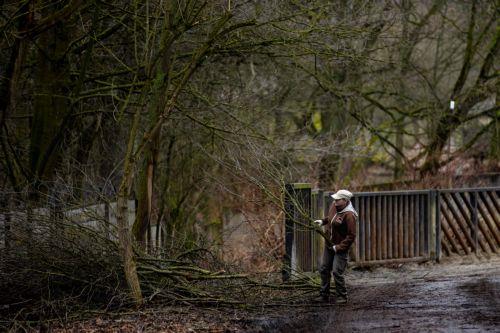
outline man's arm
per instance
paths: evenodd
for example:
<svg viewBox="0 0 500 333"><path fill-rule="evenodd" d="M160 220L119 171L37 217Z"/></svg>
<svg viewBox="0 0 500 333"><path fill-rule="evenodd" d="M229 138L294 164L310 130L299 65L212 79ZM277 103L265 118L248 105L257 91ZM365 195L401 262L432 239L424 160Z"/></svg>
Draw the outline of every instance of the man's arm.
<svg viewBox="0 0 500 333"><path fill-rule="evenodd" d="M335 246L336 253L337 252L343 252L347 251L356 238L356 220L355 215L349 212L345 215L344 221L347 225L347 235L345 239L339 244Z"/></svg>

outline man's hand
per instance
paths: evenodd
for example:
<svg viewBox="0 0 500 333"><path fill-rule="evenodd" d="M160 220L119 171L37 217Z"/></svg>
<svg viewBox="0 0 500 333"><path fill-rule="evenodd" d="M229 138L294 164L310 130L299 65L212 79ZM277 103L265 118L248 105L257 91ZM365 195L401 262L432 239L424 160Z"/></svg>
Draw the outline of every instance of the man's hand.
<svg viewBox="0 0 500 333"><path fill-rule="evenodd" d="M337 252L336 247L336 245L333 245L332 248L335 253Z"/></svg>
<svg viewBox="0 0 500 333"><path fill-rule="evenodd" d="M322 220L314 220L314 223L318 225L318 226L322 226L323 222Z"/></svg>

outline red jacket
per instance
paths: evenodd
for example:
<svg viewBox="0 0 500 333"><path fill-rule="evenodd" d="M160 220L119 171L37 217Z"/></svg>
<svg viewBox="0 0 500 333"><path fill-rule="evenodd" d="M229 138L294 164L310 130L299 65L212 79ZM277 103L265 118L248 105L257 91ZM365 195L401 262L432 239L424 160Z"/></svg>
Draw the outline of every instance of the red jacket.
<svg viewBox="0 0 500 333"><path fill-rule="evenodd" d="M332 203L329 209L328 216L323 219L323 225L327 225L327 230L330 234L332 243L336 246L336 252L347 252L350 248L356 237L356 216L350 211L338 214L334 203ZM336 214L335 221L332 222L332 220Z"/></svg>

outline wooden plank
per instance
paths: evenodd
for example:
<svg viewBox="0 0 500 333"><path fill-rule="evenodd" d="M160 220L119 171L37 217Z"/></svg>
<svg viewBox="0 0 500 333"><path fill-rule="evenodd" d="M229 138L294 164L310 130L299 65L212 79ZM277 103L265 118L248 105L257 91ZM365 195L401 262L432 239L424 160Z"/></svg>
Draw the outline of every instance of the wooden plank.
<svg viewBox="0 0 500 333"><path fill-rule="evenodd" d="M446 252L447 256L450 256L451 254L451 252L449 248L446 243L447 242L442 241L441 244L442 247L445 252Z"/></svg>
<svg viewBox="0 0 500 333"><path fill-rule="evenodd" d="M441 229L443 232L448 242L456 253L460 255L460 251L456 243L452 234L449 229L450 229L447 224L446 220L443 215L443 217L441 220Z"/></svg>
<svg viewBox="0 0 500 333"><path fill-rule="evenodd" d="M500 213L494 211L492 206L490 206L490 203L486 196L484 192L479 192L479 199L480 197L479 203L481 215L486 216L489 212L488 221L488 226L491 232L491 233L495 238L497 242L497 244L500 244L500 235L497 228L495 224L495 218L496 216L498 220L499 219ZM481 208L481 204L486 208Z"/></svg>
<svg viewBox="0 0 500 333"><path fill-rule="evenodd" d="M474 204L477 209L477 214L473 217L475 217L476 228L480 231L477 236L479 242L484 242L485 240L492 252L497 253L497 249L499 245L493 238L492 233L489 228L489 220L484 220L489 217L486 209L483 208L481 204L481 200L478 192L475 192L475 200Z"/></svg>
<svg viewBox="0 0 500 333"><path fill-rule="evenodd" d="M456 240L458 240L462 248L466 253L470 255L471 251L466 242L463 235L459 230L455 223L446 209L446 207L443 201L441 203L441 212L447 223L450 229L452 230ZM454 241L453 237L449 237L450 242L456 243L456 241ZM459 247L454 247L457 248ZM461 252L456 252L459 253Z"/></svg>
<svg viewBox="0 0 500 333"><path fill-rule="evenodd" d="M377 235L376 214L376 201L374 196L370 197L370 205L371 227L371 235L370 239L371 245L371 255L370 259L372 260L376 260L377 258Z"/></svg>
<svg viewBox="0 0 500 333"><path fill-rule="evenodd" d="M425 212L425 206L426 196L420 193L419 198L420 197L419 218L419 226L420 230L419 231L420 235L419 254L422 256L428 255L425 251L425 221L426 217Z"/></svg>
<svg viewBox="0 0 500 333"><path fill-rule="evenodd" d="M359 198L358 199L358 208L357 206L359 216L358 219L359 230L358 241L358 254L357 261L363 261L364 259L364 223L363 202L363 198L361 197Z"/></svg>
<svg viewBox="0 0 500 333"><path fill-rule="evenodd" d="M365 230L368 232L365 235L365 244L366 260L371 260L371 238L372 234L371 225L371 198L367 197L365 202L366 206L366 214L367 218L365 226Z"/></svg>
<svg viewBox="0 0 500 333"><path fill-rule="evenodd" d="M441 227L440 223L441 219L441 192L437 190L434 192L434 196L435 202L433 215L437 217L433 220L435 220L436 224L432 226L433 238L433 242L435 242L433 252L434 250L436 262L440 262L442 254L441 253L441 238L442 240L441 231Z"/></svg>
<svg viewBox="0 0 500 333"><path fill-rule="evenodd" d="M366 197L362 197L362 202L361 207L362 205L363 218L361 222L362 222L363 228L363 239L362 237L361 241L363 244L363 251L361 252L361 256L360 260L362 261L367 260L368 251L367 244L367 238L369 234L370 230L367 226L368 222L368 218L367 211L368 213L367 203L367 199Z"/></svg>
<svg viewBox="0 0 500 333"><path fill-rule="evenodd" d="M487 193L491 200L491 201L496 209L497 212L500 212L500 203L498 199L498 196L496 191L488 191ZM498 228L500 228L500 219L495 219L495 222Z"/></svg>
<svg viewBox="0 0 500 333"><path fill-rule="evenodd" d="M413 248L413 255L417 257L418 256L420 256L419 245L420 245L419 232L419 226L418 222L420 221L418 216L419 208L420 200L419 202L420 196L420 194L418 194L413 196L413 237L414 241Z"/></svg>
<svg viewBox="0 0 500 333"><path fill-rule="evenodd" d="M396 196L392 195L390 198L390 207L391 229L391 258L397 258L397 234L395 231L397 227L397 218L395 213L396 209L396 204L395 200Z"/></svg>
<svg viewBox="0 0 500 333"><path fill-rule="evenodd" d="M498 247L500 247L500 235L495 229L494 223L491 221L486 209L483 206L481 200L478 200L478 209L482 219L478 219L478 225L485 239L487 239L491 246L493 251L497 252ZM490 234L496 240L496 244L490 239Z"/></svg>
<svg viewBox="0 0 500 333"><path fill-rule="evenodd" d="M474 225L476 216L475 213L475 208L471 203L471 192L469 192L464 190L458 192L460 197L465 204L468 210L470 218L467 221L468 224L470 229L471 237L475 237L474 234L474 230L476 226Z"/></svg>
<svg viewBox="0 0 500 333"><path fill-rule="evenodd" d="M436 238L437 235L431 230L434 226L434 231L438 231L436 229L440 229L439 222L440 224L440 218L435 214L436 210L436 204L435 191L429 191L426 198L424 202L425 210L425 220L426 222L424 226L425 232L424 230L425 236L425 242L424 246L425 248L425 252L433 259L433 252L435 256L435 252L432 248L433 243L437 243L437 239L432 240L431 237L433 233ZM436 228L436 223L438 226Z"/></svg>
<svg viewBox="0 0 500 333"><path fill-rule="evenodd" d="M414 196L412 195L408 197L409 212L408 223L408 234L409 240L408 247L408 253L409 257L414 257L414 239L415 235L414 228Z"/></svg>
<svg viewBox="0 0 500 333"><path fill-rule="evenodd" d="M467 212L464 206L468 206L465 204L461 204L463 203L459 200L466 200L464 196L459 196L455 193L451 193L451 197L455 203L459 210L461 215L460 216L464 218L462 219L458 219L461 220L464 224L466 220L470 221L471 218ZM487 252L486 247L486 243L485 245L484 239L479 239L479 243L482 249ZM485 238L490 248L496 248L496 246L494 242L487 238ZM482 228L481 224L479 228Z"/></svg>
<svg viewBox="0 0 500 333"><path fill-rule="evenodd" d="M403 256L406 258L410 257L409 256L409 239L408 226L408 222L409 216L408 218L409 209L408 196L404 194L403 199L404 199L403 204L403 245Z"/></svg>
<svg viewBox="0 0 500 333"><path fill-rule="evenodd" d="M470 218L469 223L471 223L470 220L472 219L472 215L473 207L471 206L469 198L466 196L470 193L468 193L461 191L462 192L457 192L460 197L467 208L469 212L469 216Z"/></svg>
<svg viewBox="0 0 500 333"><path fill-rule="evenodd" d="M366 260L371 260L371 232L372 234L371 226L372 222L371 213L371 208L370 204L371 198L369 197L365 197L365 252Z"/></svg>
<svg viewBox="0 0 500 333"><path fill-rule="evenodd" d="M470 219L467 221L470 228L470 232L472 236L473 236L475 225L474 227L474 222L473 222L475 214L474 212L475 208L471 205L471 193L466 191L461 191L460 190L459 195L467 208L469 212Z"/></svg>
<svg viewBox="0 0 500 333"><path fill-rule="evenodd" d="M492 202L493 199L492 198L487 191L485 192L480 191L479 194L480 197L483 201L488 211L493 218L493 220L500 220L500 210L496 210Z"/></svg>
<svg viewBox="0 0 500 333"><path fill-rule="evenodd" d="M385 199L384 205L385 217L385 226L386 224L385 231L385 236L386 244L385 249L386 259L390 259L391 258L390 253L391 244L390 243L390 233L391 235L390 220L389 207L390 197L386 196Z"/></svg>
<svg viewBox="0 0 500 333"><path fill-rule="evenodd" d="M469 228L470 226L470 222L471 218L470 211L464 208L468 206L465 202L467 199L463 197L457 193L450 193L450 196L453 201L461 214L462 218L465 223L469 223Z"/></svg>
<svg viewBox="0 0 500 333"><path fill-rule="evenodd" d="M451 213L452 214L454 223L459 226L465 237L467 241L474 250L475 246L475 243L468 231L467 225L461 215L460 215L456 206L449 197L450 196L452 196L452 192L447 194L443 193L442 198L444 203L448 208ZM483 246L484 244L480 245L482 246L484 251L486 251L486 250Z"/></svg>
<svg viewBox="0 0 500 333"><path fill-rule="evenodd" d="M399 207L398 196L394 195L392 199L393 203L393 258L399 258L399 227L398 223L399 219Z"/></svg>
<svg viewBox="0 0 500 333"><path fill-rule="evenodd" d="M404 241L403 224L404 220L403 213L404 207L403 202L404 200L402 195L398 196L398 258L404 258Z"/></svg>
<svg viewBox="0 0 500 333"><path fill-rule="evenodd" d="M294 230L295 206L293 203L293 197L294 193L292 184L285 184L284 204L285 208L284 210L285 216L285 251L283 259L282 279L285 281L289 280L291 276L291 269L293 257L293 245L295 233Z"/></svg>
<svg viewBox="0 0 500 333"><path fill-rule="evenodd" d="M387 255L388 253L388 258L393 258L393 216L392 212L393 206L392 208L393 200L393 196L387 196L387 208L388 228L387 240L388 244L388 250Z"/></svg>
<svg viewBox="0 0 500 333"><path fill-rule="evenodd" d="M364 211L364 197L360 197L359 200L359 209L358 207L359 218L358 222L360 227L359 244L359 259L360 261L364 260L364 247L365 229L364 222L365 218Z"/></svg>
<svg viewBox="0 0 500 333"><path fill-rule="evenodd" d="M382 202L381 205L382 209L381 213L382 219L381 218L382 224L382 231L383 229L382 238L382 259L386 259L388 258L387 253L388 242L387 241L388 220L387 207L387 197L385 196L381 198Z"/></svg>
<svg viewBox="0 0 500 333"><path fill-rule="evenodd" d="M478 199L477 192L470 192L469 195L471 198L471 203L473 207L473 213L472 217L473 229L471 230L472 234L475 244L474 249L477 254L478 252L478 246L477 246L479 235L479 230L478 223L479 225L478 210Z"/></svg>
<svg viewBox="0 0 500 333"><path fill-rule="evenodd" d="M377 259L379 260L383 259L382 254L382 249L384 245L382 240L382 236L384 232L383 227L383 223L381 216L381 196L377 196L376 199L376 215L377 235Z"/></svg>

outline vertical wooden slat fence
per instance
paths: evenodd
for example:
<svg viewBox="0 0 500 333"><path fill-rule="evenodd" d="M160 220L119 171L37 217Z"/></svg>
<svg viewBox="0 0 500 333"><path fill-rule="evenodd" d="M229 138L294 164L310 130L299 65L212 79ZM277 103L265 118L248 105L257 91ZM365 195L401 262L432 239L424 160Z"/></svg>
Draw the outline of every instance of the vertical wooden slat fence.
<svg viewBox="0 0 500 333"><path fill-rule="evenodd" d="M404 192L375 192L355 193L353 204L359 214L355 247L356 253L355 260L359 265L405 261L421 261L430 259L429 232L428 206L426 205L429 193L428 191L406 191Z"/></svg>
<svg viewBox="0 0 500 333"><path fill-rule="evenodd" d="M443 256L460 255L483 252L500 253L500 187L490 188L376 192L365 192L355 193L352 202L359 214L355 244L351 250L351 260L360 265L366 265L415 261L438 260ZM292 194L286 201L289 219L286 224L286 252L293 270L304 271L314 271L320 267L323 247L322 237L306 226L315 219L324 218L333 199L329 196L334 192L316 190L312 191L309 184L293 184L288 186L287 192ZM292 206L294 201L303 205L301 209ZM300 221L299 228L293 221Z"/></svg>
<svg viewBox="0 0 500 333"><path fill-rule="evenodd" d="M312 254L313 250L313 234L311 231L310 217L312 212L311 197L311 184L287 184L285 188L285 195L284 199L285 209L285 249L283 275L283 279L288 279L295 271L313 271L313 266L312 264L313 260Z"/></svg>
<svg viewBox="0 0 500 333"><path fill-rule="evenodd" d="M322 236L317 233L313 232L312 235L312 265L311 270L314 271L318 270L321 264L321 261L324 244L324 240ZM323 213L324 202L325 198L323 190L313 190L311 196L312 202L311 217L317 216L321 216Z"/></svg>

